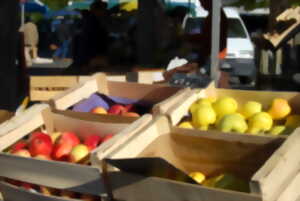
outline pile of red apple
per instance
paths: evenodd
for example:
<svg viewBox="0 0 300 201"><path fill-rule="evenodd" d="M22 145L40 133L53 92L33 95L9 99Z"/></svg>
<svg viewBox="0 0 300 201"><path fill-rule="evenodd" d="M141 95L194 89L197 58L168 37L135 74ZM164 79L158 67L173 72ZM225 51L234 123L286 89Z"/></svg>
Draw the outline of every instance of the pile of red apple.
<svg viewBox="0 0 300 201"><path fill-rule="evenodd" d="M102 143L110 139L114 135L110 134L104 136L106 137L102 137L98 135L88 135L84 137L82 141L80 139L75 133L71 132L57 132L50 135L40 132L36 132L31 134L28 140L22 140L16 143L10 148L9 153L20 156L27 157L31 157L44 160L52 160L84 164L88 161L90 152L100 145Z"/></svg>
<svg viewBox="0 0 300 201"><path fill-rule="evenodd" d="M28 140L21 140L16 143L10 148L8 152L15 155L25 157L32 157L36 159L45 160L51 160L67 162L82 164L89 164L89 156L92 150L96 148L102 143L108 140L114 136L112 134L108 134L103 137L96 135L87 135L81 140L75 133L71 132L57 132L50 135L40 132L35 132L30 135ZM42 193L46 195L56 195L68 198L79 198L87 201L89 200L91 201L98 200L98 198L93 196L87 195L80 195L72 192L55 190L50 188L35 185L24 182L12 180L6 180L11 184L36 192Z"/></svg>
<svg viewBox="0 0 300 201"><path fill-rule="evenodd" d="M47 187L43 186L40 186L24 182L20 181L10 180L12 179L6 179L7 182L15 186L17 186L25 189L31 192L36 193L40 193L46 196L56 196L64 198L73 199L77 199L85 201L99 201L102 199L101 198L96 196L85 194L77 193L66 190L61 190Z"/></svg>
<svg viewBox="0 0 300 201"><path fill-rule="evenodd" d="M103 107L99 106L92 109L91 112L97 114L105 114L118 115L130 117L140 117L140 115L135 111L134 106L133 104L126 105L116 104L112 106L107 110Z"/></svg>

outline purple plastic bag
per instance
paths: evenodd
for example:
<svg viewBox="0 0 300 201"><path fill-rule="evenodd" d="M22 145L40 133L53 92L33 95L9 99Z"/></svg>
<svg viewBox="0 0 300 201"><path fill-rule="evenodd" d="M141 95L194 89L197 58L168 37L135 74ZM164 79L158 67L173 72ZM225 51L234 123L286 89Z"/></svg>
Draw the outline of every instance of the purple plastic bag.
<svg viewBox="0 0 300 201"><path fill-rule="evenodd" d="M73 106L72 110L78 112L89 112L94 108L99 106L105 108L107 111L112 105L117 104L125 105L132 104L137 104L150 107L148 106L151 105L151 104L139 101L140 100L135 100L124 98L116 97L112 96L108 96L101 94L93 94L88 98L81 101Z"/></svg>

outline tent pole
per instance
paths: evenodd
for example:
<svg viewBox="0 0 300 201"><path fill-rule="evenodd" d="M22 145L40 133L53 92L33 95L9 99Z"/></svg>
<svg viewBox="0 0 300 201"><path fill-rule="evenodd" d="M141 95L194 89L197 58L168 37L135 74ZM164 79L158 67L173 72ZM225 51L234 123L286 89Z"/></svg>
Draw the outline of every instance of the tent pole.
<svg viewBox="0 0 300 201"><path fill-rule="evenodd" d="M212 38L211 45L211 67L210 65L211 71L211 78L217 83L220 77L219 64L219 59L218 54L219 56L220 42L220 30L221 18L220 20L221 12L221 4L222 4L220 0L211 0L213 1L212 26L212 35L211 40Z"/></svg>
<svg viewBox="0 0 300 201"><path fill-rule="evenodd" d="M24 26L25 22L25 3L22 3L21 6L21 22L22 28Z"/></svg>

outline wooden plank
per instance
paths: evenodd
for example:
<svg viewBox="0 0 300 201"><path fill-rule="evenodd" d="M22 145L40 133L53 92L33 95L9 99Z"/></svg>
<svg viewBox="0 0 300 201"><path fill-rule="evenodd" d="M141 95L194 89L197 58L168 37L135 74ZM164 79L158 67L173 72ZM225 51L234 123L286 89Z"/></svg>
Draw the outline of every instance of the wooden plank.
<svg viewBox="0 0 300 201"><path fill-rule="evenodd" d="M1 161L0 172L0 176L5 177L12 179L23 181L39 185L45 185L49 187L60 189L67 189L71 191L96 195L98 195L104 191L104 188L101 181L101 175L99 170L94 167L75 164L60 162L37 160L30 159L7 154L1 154L0 161Z"/></svg>
<svg viewBox="0 0 300 201"><path fill-rule="evenodd" d="M79 77L77 76L31 76L30 79L30 88L41 88L46 87L44 88L55 87L71 87L77 84L79 79Z"/></svg>
<svg viewBox="0 0 300 201"><path fill-rule="evenodd" d="M129 83L115 82L108 82L108 94L112 96L126 97L127 98L136 100L140 100L152 103L158 103L173 95L181 89L176 87L171 87L167 85L161 85L157 84L153 85L147 84Z"/></svg>
<svg viewBox="0 0 300 201"><path fill-rule="evenodd" d="M41 112L44 110L50 110L49 106L42 104L40 105L36 105L27 110L25 113L20 116L15 116L15 117L11 119L9 123L4 125L4 127L0 127L0 151L2 151L14 143L18 140L22 138L29 133L40 127L44 124L44 121L43 116Z"/></svg>
<svg viewBox="0 0 300 201"><path fill-rule="evenodd" d="M266 135L247 135L246 138L244 134L230 133L221 133L218 131L209 131L193 130L193 132L190 131L190 129L185 129L176 127L172 127L172 132L175 133L179 133L183 135L195 136L199 136L204 137L209 139L220 140L225 140L229 142L230 142L253 143L261 145L263 145L267 144L271 142L278 142L276 143L281 144L288 138L285 136L279 136L278 138L274 139L274 137Z"/></svg>
<svg viewBox="0 0 300 201"><path fill-rule="evenodd" d="M100 166L102 162L101 162L105 157L106 159L106 155L113 151L123 144L124 144L130 139L137 135L142 131L149 125L152 120L152 115L146 114L148 115L143 115L142 118L141 118L134 122L128 127L126 128L117 135L114 139L114 141L111 140L95 149L92 154L91 157L92 164L97 164Z"/></svg>
<svg viewBox="0 0 300 201"><path fill-rule="evenodd" d="M111 76L107 76L107 78L109 81L113 81L126 82L126 76L124 75L109 75Z"/></svg>
<svg viewBox="0 0 300 201"><path fill-rule="evenodd" d="M277 200L278 201L298 201L296 200L300 199L300 194L299 190L300 182L300 176L299 172L298 172L294 179L293 179L283 192L279 197Z"/></svg>
<svg viewBox="0 0 300 201"><path fill-rule="evenodd" d="M115 145L108 148L103 146L98 148L97 153L97 158L94 159L100 161L106 158L115 158L124 157L128 158L132 157L136 157L138 153L142 150L154 140L157 136L161 135L161 133L167 133L171 130L170 129L168 125L168 119L163 116L159 116L155 118L155 120L150 123L137 132L126 136L123 140L116 143ZM122 148L126 146L126 150L122 149ZM160 127L157 127L159 123Z"/></svg>
<svg viewBox="0 0 300 201"><path fill-rule="evenodd" d="M250 194L231 191L227 191L220 189L209 188L203 187L199 185L194 185L157 178L151 177L144 178L139 176L122 173L118 173L122 176L116 174L112 175L110 181L112 185L113 193L115 200L138 201L165 201L169 200L176 201L196 201L194 200L203 201L262 201L261 197L254 195Z"/></svg>
<svg viewBox="0 0 300 201"><path fill-rule="evenodd" d="M35 90L30 90L30 100L33 101L48 101L52 98L65 91L60 90L54 91Z"/></svg>
<svg viewBox="0 0 300 201"><path fill-rule="evenodd" d="M253 189L262 193L264 199L272 201L277 200L291 182L298 174L300 161L299 157L295 157L300 150L300 128L298 128L288 139L272 156L260 170L254 175L252 179L255 183L252 184Z"/></svg>
<svg viewBox="0 0 300 201"><path fill-rule="evenodd" d="M175 104L166 112L171 122L174 126L178 124L184 116L188 115L190 106L201 97L201 90L193 90L189 92L183 97L180 98L182 99Z"/></svg>
<svg viewBox="0 0 300 201"><path fill-rule="evenodd" d="M55 108L61 110L65 110L69 108L71 106L77 103L85 98L87 98L94 93L95 93L98 91L97 82L96 80L90 80L82 84L81 84L64 92L59 94L53 98L50 102L54 107Z"/></svg>
<svg viewBox="0 0 300 201"><path fill-rule="evenodd" d="M186 88L184 89L179 91L175 94L169 98L163 101L162 101L154 106L152 110L154 115L166 114L172 107L172 106L178 104L176 103L181 103L183 98L185 99L190 97L189 91L190 93L190 88Z"/></svg>
<svg viewBox="0 0 300 201"><path fill-rule="evenodd" d="M297 29L300 25L300 7L294 7L296 8L292 8L285 10L282 14L277 17L277 21L288 21L294 19L295 21L295 23L294 23L283 31L281 32L277 32L264 34L264 38L270 41L275 48L276 48L293 33L293 31Z"/></svg>
<svg viewBox="0 0 300 201"><path fill-rule="evenodd" d="M3 194L4 199L5 197L5 201L80 201L77 199L70 199L61 197L51 196L46 196L38 193L34 193L24 189L16 187L12 185L8 184L4 182L0 182L0 189L2 189L4 193Z"/></svg>

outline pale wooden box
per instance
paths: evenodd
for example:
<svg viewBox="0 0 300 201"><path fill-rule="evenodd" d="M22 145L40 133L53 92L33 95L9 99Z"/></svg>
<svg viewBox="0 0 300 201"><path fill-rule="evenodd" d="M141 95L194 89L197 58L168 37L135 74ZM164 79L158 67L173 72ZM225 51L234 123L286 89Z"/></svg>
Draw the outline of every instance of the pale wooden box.
<svg viewBox="0 0 300 201"><path fill-rule="evenodd" d="M50 101L51 106L59 110L66 110L77 103L84 99L89 97L95 93L100 93L106 95L135 100L144 101L153 104L152 110L154 114L158 113L162 113L166 111L173 105L178 102L181 98L186 96L191 90L190 88L185 88L173 87L163 84L149 84L133 83L125 82L109 81L105 74L100 73L95 75L89 80L74 87L56 96L52 99Z"/></svg>
<svg viewBox="0 0 300 201"><path fill-rule="evenodd" d="M239 106L243 105L248 101L255 101L259 102L263 105L263 109L267 109L275 98L283 98L289 101L289 103L292 107L292 111L300 114L300 106L299 102L300 98L300 93L296 92L283 92L265 91L245 90L223 89L219 89L214 87L216 86L212 83L205 89L195 89L190 91L186 96L181 98L177 103L171 106L168 111L162 114L167 115L170 121L173 126L177 126L183 118L189 114L189 109L192 104L196 101L201 98L212 97L226 97L224 96L232 97L238 102ZM212 133L225 135L230 134L235 134L233 133L223 133L219 131L215 130L216 131L208 131ZM262 133L258 135L266 135ZM282 135L281 137L287 137Z"/></svg>
<svg viewBox="0 0 300 201"><path fill-rule="evenodd" d="M92 77L90 76L30 76L30 101L47 101L57 95L68 89L88 80ZM154 81L154 73L150 72L129 72L131 73L117 74L108 74L106 78L110 81L127 82L134 82L148 84L152 84Z"/></svg>
<svg viewBox="0 0 300 201"><path fill-rule="evenodd" d="M168 124L168 119L164 116L155 118L145 130L132 138L120 146L116 143L107 150L103 151L97 153L97 159L109 158L112 159L121 159L141 157L159 157L163 158L176 167L187 173L195 171L200 171L207 175L211 175L228 171L248 180L250 185L251 193L244 193L189 184L157 178L142 178L139 176L133 177L127 185L120 186L119 179L112 178L110 182L113 194L116 199L130 201L161 201L165 200L180 201L192 201L196 200L207 201L213 200L218 201L294 201L298 199L300 194L296 187L299 182L299 165L300 159L296 156L300 151L300 129L298 128L288 139L280 138L274 138L266 136L242 135L214 135L209 132L200 131L196 130L175 128ZM149 190L152 186L153 190Z"/></svg>
<svg viewBox="0 0 300 201"><path fill-rule="evenodd" d="M118 116L97 115L86 113L77 113L68 111L62 112L52 112L47 104L34 105L21 116L15 117L7 124L3 127L0 127L0 150L2 151L9 147L16 142L36 130L46 130L48 134L57 131L69 131L77 133L80 137L90 133L101 134L114 133L115 136L91 152L91 156L95 155L99 147L106 149L116 142L122 143L124 137L134 135L152 120L152 115L148 114L138 119ZM8 178L59 189L63 189L86 194L99 195L103 194L105 191L101 181L101 168L91 160L92 165L88 166L63 162L39 160L31 158L26 158L4 153L0 153L0 176ZM4 182L0 182L0 190L3 194L4 200L24 200L28 201L39 200L68 200L63 198L47 196L37 193L33 193L20 188L16 187Z"/></svg>

